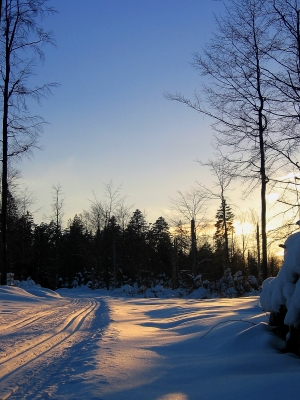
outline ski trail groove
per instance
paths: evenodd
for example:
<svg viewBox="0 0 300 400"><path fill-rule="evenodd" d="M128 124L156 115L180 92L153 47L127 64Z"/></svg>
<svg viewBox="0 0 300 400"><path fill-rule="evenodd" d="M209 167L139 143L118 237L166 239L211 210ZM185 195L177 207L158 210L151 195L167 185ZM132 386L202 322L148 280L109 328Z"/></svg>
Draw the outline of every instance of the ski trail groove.
<svg viewBox="0 0 300 400"><path fill-rule="evenodd" d="M18 329L22 329L28 325L29 325L35 322L40 319L45 318L49 318L49 315L56 313L57 313L57 310L53 310L51 305L49 305L45 307L44 306L43 310L37 313L35 312L33 315L27 316L18 320L11 322L11 323L0 326L0 334L3 332L8 334L11 329L12 331L12 328L14 332ZM71 305L69 301L65 304L60 306L60 311L64 308L69 308L72 305L73 306L78 304L78 299L74 299Z"/></svg>
<svg viewBox="0 0 300 400"><path fill-rule="evenodd" d="M65 347L69 347L71 339L77 333L84 322L95 310L99 305L99 303L93 299L86 299L88 304L70 314L65 313L65 319L53 332L36 339L34 343L25 343L25 348L19 349L17 348L11 355L0 358L0 396L2 387L1 383L7 378L16 373L24 367L38 359L47 355L47 353L59 346ZM4 398L6 397L0 397L0 399Z"/></svg>

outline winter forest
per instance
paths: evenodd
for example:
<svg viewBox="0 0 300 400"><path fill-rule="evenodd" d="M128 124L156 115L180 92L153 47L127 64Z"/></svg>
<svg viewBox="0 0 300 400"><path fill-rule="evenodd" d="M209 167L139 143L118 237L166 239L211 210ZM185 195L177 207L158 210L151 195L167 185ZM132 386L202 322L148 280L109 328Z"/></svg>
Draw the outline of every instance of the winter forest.
<svg viewBox="0 0 300 400"><path fill-rule="evenodd" d="M213 158L199 162L202 168L209 169L215 183L211 188L199 182L188 192L179 191L171 200L172 214L158 216L155 222L147 222L147 215L136 206L128 205L121 186L116 186L111 182L103 186L103 197L91 196L90 208L65 221L64 189L60 184L52 185L52 213L41 223L35 223L32 205L32 194L20 187L22 171L21 158L36 150L45 122L42 117L30 113L30 107L34 101L40 102L55 92L57 83L35 84L34 73L36 64L44 58L45 45L53 45L55 33L43 29L43 19L56 12L46 0L5 0L1 3L1 38L0 43L2 134L1 237L1 282L5 283L7 273L13 273L15 281L29 278L49 289L66 288L87 285L92 288L115 288L130 284L139 293L157 285L175 289L181 288L188 293L201 287L206 288L206 295L237 296L258 290L263 280L278 273L283 260L277 245L298 228L295 224L299 218L299 173L298 154L300 142L299 130L300 102L300 26L298 0L259 0L225 1L225 13L216 17L216 28L205 48L200 53L194 53L192 65L199 73L200 89L191 97L178 93L164 93L166 101L178 102L209 118L213 131ZM236 212L237 203L229 196L232 187L242 186L244 199L255 192L258 207ZM278 193L272 211L268 205L268 196L273 192Z"/></svg>
<svg viewBox="0 0 300 400"><path fill-rule="evenodd" d="M0 399L78 399L130 400L268 399L299 398L300 317L300 164L300 0L191 0L187 1L117 0L0 0L0 113L2 121L0 215ZM194 175L186 159L192 157L199 171ZM188 70L180 63L187 54ZM46 142L43 156L34 158ZM169 205L160 205L165 195ZM62 47L56 44L56 30ZM50 78L55 73L62 81ZM55 122L52 128L49 115Z"/></svg>
<svg viewBox="0 0 300 400"><path fill-rule="evenodd" d="M88 285L93 288L112 288L135 284L137 291L141 293L147 289L159 285L168 288L182 288L189 293L203 285L213 293L218 293L224 296L243 293L258 289L260 281L259 277L257 243L253 233L244 233L239 243L236 238L234 228L234 214L224 199L217 211L212 232L201 219L205 198L199 198L199 192L186 195L185 200L187 208L182 210L182 220L171 222L160 216L153 224L147 222L146 217L139 209L133 210L126 206L120 192L121 188L114 189L113 184L105 186L107 202L103 203L95 199L91 205L91 209L69 220L66 228L62 227L61 221L63 216L63 199L60 186L53 187L53 218L36 226L32 215L26 211L24 215L20 210L22 202L10 195L8 205L8 249L12 249L7 258L14 267L15 278L25 281L29 276L44 287L53 289ZM270 275L278 272L280 258L273 254L269 260ZM177 206L184 207L180 203L176 200ZM190 223L189 214L193 218ZM187 217L183 219L186 212Z"/></svg>

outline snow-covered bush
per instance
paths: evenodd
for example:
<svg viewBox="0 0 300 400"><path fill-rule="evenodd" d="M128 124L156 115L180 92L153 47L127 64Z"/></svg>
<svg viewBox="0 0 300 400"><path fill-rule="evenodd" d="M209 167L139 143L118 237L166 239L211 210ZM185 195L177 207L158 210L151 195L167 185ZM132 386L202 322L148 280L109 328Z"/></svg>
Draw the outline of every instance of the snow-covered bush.
<svg viewBox="0 0 300 400"><path fill-rule="evenodd" d="M264 281L260 298L261 307L266 311L278 313L284 308L286 309L286 314L284 320L284 324L296 327L300 325L300 255L300 232L290 235L285 242L284 247L285 248L284 263L276 278L269 278Z"/></svg>
<svg viewBox="0 0 300 400"><path fill-rule="evenodd" d="M244 277L242 271L237 271L234 275L234 285L237 295L237 296L241 296L251 292L254 290L252 289L257 289L257 281L254 276Z"/></svg>
<svg viewBox="0 0 300 400"><path fill-rule="evenodd" d="M251 289L258 290L260 285L256 277L252 275L249 275L247 278L247 280L249 284Z"/></svg>
<svg viewBox="0 0 300 400"><path fill-rule="evenodd" d="M220 279L218 283L219 289L221 296L226 297L235 297L237 293L234 287L234 278L232 277L231 270L232 269L228 268L224 271L224 274L222 278Z"/></svg>
<svg viewBox="0 0 300 400"><path fill-rule="evenodd" d="M21 288L31 287L34 286L39 286L40 288L40 285L36 285L34 281L30 278L32 277L28 277L27 280L20 281L18 285Z"/></svg>
<svg viewBox="0 0 300 400"><path fill-rule="evenodd" d="M135 294L134 293L134 288L131 286L127 284L126 284L122 286L120 290L122 294L123 293L129 295Z"/></svg>
<svg viewBox="0 0 300 400"><path fill-rule="evenodd" d="M202 286L192 292L188 297L190 298L197 299L207 299L211 297L210 294L209 290L208 290Z"/></svg>
<svg viewBox="0 0 300 400"><path fill-rule="evenodd" d="M194 286L195 288L199 288L203 286L202 278L202 274L197 275L194 279Z"/></svg>

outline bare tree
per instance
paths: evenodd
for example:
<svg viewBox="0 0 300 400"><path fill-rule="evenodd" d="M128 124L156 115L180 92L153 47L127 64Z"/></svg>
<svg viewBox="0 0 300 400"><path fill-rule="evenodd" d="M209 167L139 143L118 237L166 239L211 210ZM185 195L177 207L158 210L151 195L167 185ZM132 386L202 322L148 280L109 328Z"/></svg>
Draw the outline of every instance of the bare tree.
<svg viewBox="0 0 300 400"><path fill-rule="evenodd" d="M116 212L120 204L124 201L124 197L121 197L121 191L122 185L117 186L116 189L112 181L110 181L110 183L105 185L104 194L105 199L104 206L106 215L106 219L109 220L112 215Z"/></svg>
<svg viewBox="0 0 300 400"><path fill-rule="evenodd" d="M194 188L185 194L178 190L178 197L170 200L173 205L173 216L169 217L171 224L179 229L180 226L182 231L183 226L190 226L191 244L192 270L194 274L196 272L197 258L197 236L204 226L205 220L207 196L206 191L200 187L196 189Z"/></svg>
<svg viewBox="0 0 300 400"><path fill-rule="evenodd" d="M123 197L119 203L117 209L116 214L115 216L117 221L121 228L123 233L124 233L125 229L128 224L132 214L133 205L126 205L125 202L125 197Z"/></svg>
<svg viewBox="0 0 300 400"><path fill-rule="evenodd" d="M280 66L280 69L275 71L269 70L270 78L273 84L276 88L280 97L280 101L283 101L289 105L287 114L283 114L282 116L294 121L296 128L299 124L300 108L300 4L299 0L271 0L268 17L274 29L277 41L276 51L273 51L270 55L275 63Z"/></svg>
<svg viewBox="0 0 300 400"><path fill-rule="evenodd" d="M114 216L121 227L124 230L130 218L131 214L132 205L129 206L125 204L126 196L121 195L122 185L115 187L112 181L108 182L110 183L104 185L104 189L103 198L99 199L93 191L93 197L90 201L91 205L89 212L89 218L92 231L99 231L104 228L111 217Z"/></svg>
<svg viewBox="0 0 300 400"><path fill-rule="evenodd" d="M89 221L91 226L91 230L99 233L105 222L105 214L103 202L99 200L94 192L93 193L93 198L94 199L90 200L91 204L90 210L88 211Z"/></svg>
<svg viewBox="0 0 300 400"><path fill-rule="evenodd" d="M277 37L271 34L272 29L271 22L268 16L270 0L231 0L226 8L224 16L216 19L218 30L214 33L211 41L203 50L202 54L195 54L193 65L207 81L202 87L203 99L196 92L194 101L185 98L182 94L166 95L168 99L178 101L213 119L213 128L215 132L215 145L224 156L224 160L234 165L236 176L251 182L250 189L260 184L262 255L262 262L263 278L267 278L267 261L266 202L267 184L271 175L279 169L281 157L279 151L282 135L279 122L280 116L285 113L285 104L278 101L276 88L270 84L270 76L269 72L273 61L272 56L277 48ZM285 152L285 144L280 151Z"/></svg>
<svg viewBox="0 0 300 400"><path fill-rule="evenodd" d="M2 223L1 228L3 261L2 280L5 280L7 265L6 255L7 251L7 201L8 187L7 183L8 171L8 158L22 155L29 152L32 148L37 146L37 140L44 123L43 119L29 113L27 106L29 98L38 101L49 94L53 84L46 84L34 87L29 86L30 77L32 77L37 58L41 61L44 57L42 46L47 43L53 44L53 37L51 32L47 32L40 26L40 22L43 17L55 11L47 5L48 0L3 0L1 5L0 38L0 63L2 83L1 88L2 134Z"/></svg>
<svg viewBox="0 0 300 400"><path fill-rule="evenodd" d="M244 267L246 267L246 251L249 250L249 245L251 233L250 230L250 226L251 226L249 222L251 218L251 217L248 210L247 212L242 212L237 216L237 220L240 222L241 226L240 236L240 240L242 248L242 255L243 259ZM253 227L252 231L253 229L254 231L254 225Z"/></svg>
<svg viewBox="0 0 300 400"><path fill-rule="evenodd" d="M25 216L29 211L33 204L35 203L36 199L34 195L34 192L30 191L29 191L27 187L25 187L19 192L16 200L18 205L19 211L20 209L20 214L21 216Z"/></svg>
<svg viewBox="0 0 300 400"><path fill-rule="evenodd" d="M196 230L205 219L206 208L206 204L208 199L206 191L200 187L198 188L193 188L189 191L185 193L178 191L178 195L177 198L170 199L173 206L172 208L175 215L171 218L172 222L180 220L184 223L189 225L191 220L195 221Z"/></svg>
<svg viewBox="0 0 300 400"><path fill-rule="evenodd" d="M282 222L278 227L274 227L269 231L269 235L273 242L281 241L298 229L298 226L294 223L300 220L300 196L299 189L300 181L299 171L293 171L284 176L272 180L273 189L276 194L276 201L273 202L271 210L274 218L277 220Z"/></svg>
<svg viewBox="0 0 300 400"><path fill-rule="evenodd" d="M57 241L59 237L61 232L62 225L62 221L64 214L64 209L63 211L64 204L64 200L65 200L62 196L63 194L62 187L59 182L57 185L53 185L52 187L53 191L52 193L53 197L52 210L53 210L52 219L55 223L56 239Z"/></svg>

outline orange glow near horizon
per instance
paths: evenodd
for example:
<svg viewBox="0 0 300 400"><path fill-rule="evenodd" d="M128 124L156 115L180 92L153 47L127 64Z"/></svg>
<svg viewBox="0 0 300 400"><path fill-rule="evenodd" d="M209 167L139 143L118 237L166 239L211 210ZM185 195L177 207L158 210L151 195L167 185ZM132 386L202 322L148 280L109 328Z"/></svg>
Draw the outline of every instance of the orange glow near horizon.
<svg viewBox="0 0 300 400"><path fill-rule="evenodd" d="M254 225L248 222L242 222L238 220L234 220L234 224L235 234L240 235L248 235L254 232Z"/></svg>

